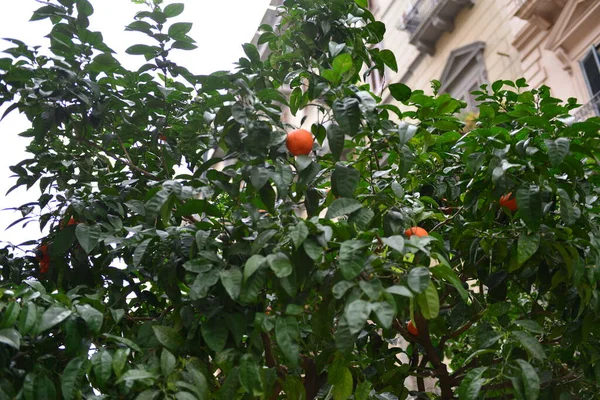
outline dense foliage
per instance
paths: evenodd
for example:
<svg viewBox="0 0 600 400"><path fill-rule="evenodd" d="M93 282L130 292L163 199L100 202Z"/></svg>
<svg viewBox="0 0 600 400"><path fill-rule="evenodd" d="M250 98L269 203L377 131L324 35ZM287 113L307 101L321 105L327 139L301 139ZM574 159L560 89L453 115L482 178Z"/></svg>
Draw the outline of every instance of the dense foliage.
<svg viewBox="0 0 600 400"><path fill-rule="evenodd" d="M393 53L376 48L386 29L367 9L366 0L285 0L278 29L265 25L259 43L268 43L269 57L262 61L255 46L246 43L236 71L197 76L168 58L172 52L196 48L187 22L175 22L185 7L154 0L126 29L146 33L153 44L137 44L126 51L146 61L137 71L125 70L99 33L87 29L94 8L88 0L52 0L35 12L31 20L51 20L50 49L41 49L15 40L0 60L0 103L27 116L32 127L20 135L30 138L29 158L12 167L17 186L40 187L39 200L19 207L24 217L15 224L37 222L50 233L39 242L0 249L0 399L166 399L307 398L402 399L410 395L404 380L413 376L419 398L596 399L600 374L600 254L599 209L600 119L573 123L568 114L578 105L554 99L548 88L530 89L524 81L498 81L477 91L480 107L471 131L460 121L466 104L438 92L439 82L433 82L433 97L395 82L385 89L402 107L384 103L361 79L385 68L398 69ZM315 150L307 156L292 157L285 148L286 133L294 128L280 118L284 109L308 115L303 126L315 135ZM404 234L416 225L430 232L425 236ZM438 388L426 394L425 380L432 377Z"/></svg>

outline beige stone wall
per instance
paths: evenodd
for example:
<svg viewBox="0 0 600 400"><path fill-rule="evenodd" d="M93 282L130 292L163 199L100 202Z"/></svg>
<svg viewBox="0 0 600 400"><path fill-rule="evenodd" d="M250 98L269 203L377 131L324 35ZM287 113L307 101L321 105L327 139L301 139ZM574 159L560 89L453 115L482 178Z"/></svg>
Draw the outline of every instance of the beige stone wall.
<svg viewBox="0 0 600 400"><path fill-rule="evenodd" d="M513 28L510 23L514 6L510 0L476 0L474 7L462 10L455 19L453 31L444 33L436 44L436 50L433 56L426 55L419 65L414 70L411 77L404 82L414 89L422 89L430 92L430 86L429 82L433 79L439 79L450 54L454 50L477 41L482 41L486 43L484 56L489 82L501 79L515 80L523 75L520 63L519 54L512 44L513 38ZM376 17L386 24L387 30L383 46L393 51L398 59L399 69L398 74L391 74L388 78L389 82L395 82L400 81L407 71L412 62L417 58L419 51L409 43L409 34L398 29L398 24L411 2L407 0L396 1L382 0L383 5L378 5L375 11Z"/></svg>
<svg viewBox="0 0 600 400"><path fill-rule="evenodd" d="M564 99L575 96L582 104L590 100L590 94L585 82L579 62L587 53L591 47L600 44L600 0L564 0L556 4L548 4L547 12L555 11L554 15L544 18L538 14L526 15L526 21L514 16L512 24L519 24L513 43L520 52L524 75L535 87L544 84L551 88L554 96Z"/></svg>

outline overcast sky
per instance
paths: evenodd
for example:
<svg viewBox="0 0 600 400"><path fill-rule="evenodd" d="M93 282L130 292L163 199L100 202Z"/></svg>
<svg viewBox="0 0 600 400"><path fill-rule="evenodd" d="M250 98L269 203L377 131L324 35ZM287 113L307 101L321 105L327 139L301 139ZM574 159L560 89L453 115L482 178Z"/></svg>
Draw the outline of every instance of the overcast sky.
<svg viewBox="0 0 600 400"><path fill-rule="evenodd" d="M269 0L177 0L164 3L180 2L185 4L185 11L174 20L194 23L193 28L189 35L195 39L199 47L193 51L179 51L172 59L197 74L206 74L214 71L231 69L232 65L243 53L241 44L251 40L269 4ZM27 141L16 135L29 127L27 120L14 111L0 123L0 246L4 247L4 241L16 244L42 236L36 223L31 223L24 229L19 225L8 230L4 228L21 215L3 209L17 206L37 199L38 192L32 189L28 193L23 190L14 191L5 198L4 194L16 181L8 177L13 173L7 168L28 157L24 151ZM128 69L144 63L143 56L128 56L123 52L128 46L145 41L145 35L135 32L124 32L124 27L131 22L136 12L142 10L144 6L136 5L129 0L90 0L95 10L94 14L91 18L91 30L101 31L108 46L118 53L117 57ZM10 1L11 7L5 6L5 12L0 13L0 38L16 38L30 45L48 45L45 37L50 28L48 21L28 22L33 11L42 5L33 0ZM6 42L0 40L0 51L13 46ZM4 111L5 107L0 107L0 116Z"/></svg>

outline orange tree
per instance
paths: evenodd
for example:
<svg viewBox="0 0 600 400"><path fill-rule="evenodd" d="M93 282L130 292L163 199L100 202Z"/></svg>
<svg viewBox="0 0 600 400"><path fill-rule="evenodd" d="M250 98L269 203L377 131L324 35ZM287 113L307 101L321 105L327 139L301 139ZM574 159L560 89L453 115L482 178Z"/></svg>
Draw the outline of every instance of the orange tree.
<svg viewBox="0 0 600 400"><path fill-rule="evenodd" d="M411 394L424 398L596 399L600 375L599 318L600 239L598 234L600 139L598 118L574 124L568 117L576 102L553 99L548 88L530 89L523 80L496 82L478 91L479 115L473 129L465 133L458 117L466 104L438 92L439 82L433 82L433 96L396 82L385 88L404 108L384 103L360 79L374 70L398 69L393 53L372 46L381 41L386 27L368 12L366 0L285 0L279 29L263 25L259 43L269 45L269 57L262 61L255 46L248 43L235 71L198 76L169 59L172 52L196 48L187 22L175 22L185 6L152 1L126 29L146 33L150 44L136 44L126 51L146 61L138 70L126 70L98 32L87 29L94 8L88 0L51 0L34 13L32 20L50 19L50 47L43 51L14 39L0 60L0 104L25 115L32 126L20 135L29 138L28 158L12 167L16 186L39 187L40 199L22 206L20 223L37 222L49 232L43 239L0 249L0 398L271 399L402 399L410 395L404 380L410 376L416 383ZM315 136L313 153L292 157L286 149L286 133L297 128L281 120L282 108L307 109L313 120L302 125ZM427 394L424 379L432 379L438 388ZM191 173L176 173L177 165L187 166Z"/></svg>

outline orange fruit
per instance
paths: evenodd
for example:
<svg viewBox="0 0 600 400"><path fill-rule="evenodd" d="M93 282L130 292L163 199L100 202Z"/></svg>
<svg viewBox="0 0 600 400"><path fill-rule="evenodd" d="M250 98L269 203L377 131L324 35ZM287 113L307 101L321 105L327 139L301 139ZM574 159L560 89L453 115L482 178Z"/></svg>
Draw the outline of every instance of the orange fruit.
<svg viewBox="0 0 600 400"><path fill-rule="evenodd" d="M404 232L407 237L411 237L413 235L420 237L428 236L428 232L424 229L420 227L411 227Z"/></svg>
<svg viewBox="0 0 600 400"><path fill-rule="evenodd" d="M515 197L512 197L512 192L510 192L500 198L499 203L501 207L505 207L510 210L510 211L515 212L518 208L517 202Z"/></svg>
<svg viewBox="0 0 600 400"><path fill-rule="evenodd" d="M409 333L415 336L418 336L419 334L418 330L415 325L414 325L412 321L409 321L407 325L407 329Z"/></svg>
<svg viewBox="0 0 600 400"><path fill-rule="evenodd" d="M50 266L50 258L48 250L48 246L45 244L41 244L36 250L36 259L39 263L40 267L40 272L43 274L47 272Z"/></svg>
<svg viewBox="0 0 600 400"><path fill-rule="evenodd" d="M308 131L304 129L298 129L292 131L287 135L286 142L287 149L295 156L302 155L308 155L312 151L313 145L313 135Z"/></svg>
<svg viewBox="0 0 600 400"><path fill-rule="evenodd" d="M160 133L159 136L159 140L163 141L167 141L167 139L166 135L165 135L162 133Z"/></svg>
<svg viewBox="0 0 600 400"><path fill-rule="evenodd" d="M75 217L70 217L69 222L68 220L67 226L74 225L76 225L80 223L73 218Z"/></svg>

